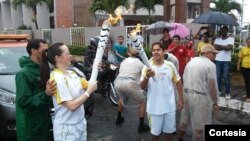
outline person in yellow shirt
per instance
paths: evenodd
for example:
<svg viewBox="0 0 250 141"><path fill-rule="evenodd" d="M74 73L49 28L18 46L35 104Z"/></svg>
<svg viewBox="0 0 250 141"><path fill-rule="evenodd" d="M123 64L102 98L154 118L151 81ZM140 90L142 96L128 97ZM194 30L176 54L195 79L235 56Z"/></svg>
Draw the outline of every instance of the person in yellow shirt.
<svg viewBox="0 0 250 141"><path fill-rule="evenodd" d="M197 52L197 56L201 56L201 50L204 45L206 45L210 44L211 45L210 41L209 40L210 36L209 32L204 32L202 38L204 39L202 41L198 43Z"/></svg>
<svg viewBox="0 0 250 141"><path fill-rule="evenodd" d="M240 50L238 58L237 69L239 71L241 70L242 71L245 83L246 92L246 96L243 96L246 98L246 102L250 103L250 37L248 37L246 41L247 44L248 45L244 47Z"/></svg>

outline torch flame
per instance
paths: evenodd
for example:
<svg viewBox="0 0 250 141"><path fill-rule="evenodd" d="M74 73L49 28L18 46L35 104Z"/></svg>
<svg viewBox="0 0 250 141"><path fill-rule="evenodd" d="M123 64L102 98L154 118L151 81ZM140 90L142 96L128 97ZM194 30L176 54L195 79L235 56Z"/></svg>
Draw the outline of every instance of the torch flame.
<svg viewBox="0 0 250 141"><path fill-rule="evenodd" d="M141 32L141 28L140 30L141 26L141 24L139 22L134 30L131 30L130 34L133 35L134 35L139 32Z"/></svg>
<svg viewBox="0 0 250 141"><path fill-rule="evenodd" d="M108 20L112 25L116 24L118 20L121 20L122 18L120 13L118 13L114 18L110 13L110 16Z"/></svg>

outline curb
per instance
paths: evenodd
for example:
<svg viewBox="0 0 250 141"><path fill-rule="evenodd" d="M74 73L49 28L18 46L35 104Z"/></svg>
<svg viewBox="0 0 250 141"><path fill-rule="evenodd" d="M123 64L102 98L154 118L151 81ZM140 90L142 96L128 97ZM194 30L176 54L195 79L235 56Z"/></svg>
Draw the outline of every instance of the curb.
<svg viewBox="0 0 250 141"><path fill-rule="evenodd" d="M219 101L218 105L221 107L224 107L234 109L240 110L242 111L250 114L250 103L239 100L233 99L227 99L223 97L219 97Z"/></svg>

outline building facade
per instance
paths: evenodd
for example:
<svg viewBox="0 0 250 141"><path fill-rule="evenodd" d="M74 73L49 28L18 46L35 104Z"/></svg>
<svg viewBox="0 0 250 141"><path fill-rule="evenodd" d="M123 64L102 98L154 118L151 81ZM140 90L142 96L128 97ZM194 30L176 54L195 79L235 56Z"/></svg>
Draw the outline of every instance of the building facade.
<svg viewBox="0 0 250 141"><path fill-rule="evenodd" d="M39 4L37 6L37 17L38 29L51 28L58 28L78 26L93 26L94 24L94 20L93 16L89 14L88 9L91 3L91 0L53 0L52 7L49 9L47 5L45 3ZM2 30L3 31L16 29L21 26L32 27L30 28L35 29L35 25L33 21L32 22L33 13L31 9L27 7L23 4L19 5L15 8L13 8L12 1L14 0L0 0L0 34Z"/></svg>
<svg viewBox="0 0 250 141"><path fill-rule="evenodd" d="M108 17L101 13L93 15L90 15L89 10L92 0L53 0L53 7L49 9L45 3L39 4L37 6L37 17L38 29L51 28L60 28L78 26L99 26L100 24L99 20L103 17L104 18ZM209 11L210 7L210 0L164 0L164 5L155 5L155 12L152 12L152 21L163 20L173 22L185 23L189 23L201 13ZM28 8L23 4L20 5L13 9L12 2L14 0L0 0L0 31L11 30L16 29L21 26L24 25L33 29L35 29L35 25L32 21L32 9ZM144 24L148 18L148 11L145 9L137 9L136 14L132 13L123 15L124 20L122 25L134 25L139 22Z"/></svg>

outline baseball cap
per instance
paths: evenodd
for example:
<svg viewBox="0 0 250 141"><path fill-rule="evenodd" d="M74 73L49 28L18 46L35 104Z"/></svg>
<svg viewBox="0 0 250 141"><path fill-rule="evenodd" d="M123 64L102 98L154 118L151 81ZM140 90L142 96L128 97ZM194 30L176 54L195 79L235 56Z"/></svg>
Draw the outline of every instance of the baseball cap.
<svg viewBox="0 0 250 141"><path fill-rule="evenodd" d="M215 53L219 53L219 51L214 48L215 47L209 44L204 44L206 45L203 45L201 49L201 53L211 52Z"/></svg>

